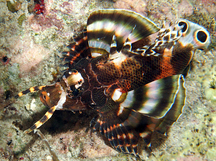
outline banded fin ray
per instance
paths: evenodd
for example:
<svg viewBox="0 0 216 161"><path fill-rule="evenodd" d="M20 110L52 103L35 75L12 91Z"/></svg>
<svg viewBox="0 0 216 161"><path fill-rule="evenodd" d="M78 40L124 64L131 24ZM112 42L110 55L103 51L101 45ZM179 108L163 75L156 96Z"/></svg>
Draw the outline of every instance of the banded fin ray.
<svg viewBox="0 0 216 161"><path fill-rule="evenodd" d="M127 118L131 111L126 109L125 115L120 116L122 117L117 116L118 104L114 102L114 101L110 99L107 103L102 109L98 110L99 112L99 117L93 129L96 130L94 131L99 130L101 134L105 136L108 140L113 148L120 152L126 153L133 154L138 157L138 150L137 148L139 139L139 135L132 127L128 126L124 126L124 122ZM109 111L110 108L112 108L112 111Z"/></svg>
<svg viewBox="0 0 216 161"><path fill-rule="evenodd" d="M79 33L75 36L72 39L73 42L67 46L68 49L63 52L62 53L63 58L62 58L66 63L63 65L70 68L71 69L77 62L83 58L89 57L91 56L88 44L87 32L88 31L84 30L80 33Z"/></svg>
<svg viewBox="0 0 216 161"><path fill-rule="evenodd" d="M92 13L89 17L87 24L87 31L89 47L91 48L92 53L96 52L98 50L104 50L108 53L110 53L111 45L111 44L115 35L117 51L120 51L126 41L132 43L144 38L158 31L159 29L155 24L155 23L139 14L131 11L120 9L109 9L107 10L99 10Z"/></svg>

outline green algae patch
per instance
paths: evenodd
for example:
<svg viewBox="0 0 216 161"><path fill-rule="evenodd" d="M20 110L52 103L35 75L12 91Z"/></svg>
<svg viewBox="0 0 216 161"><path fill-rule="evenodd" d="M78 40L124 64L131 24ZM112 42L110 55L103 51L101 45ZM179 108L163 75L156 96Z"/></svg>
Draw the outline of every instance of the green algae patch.
<svg viewBox="0 0 216 161"><path fill-rule="evenodd" d="M7 1L7 4L8 10L12 12L12 13L16 12L21 9L21 3L19 1L15 1L11 2L12 1Z"/></svg>
<svg viewBox="0 0 216 161"><path fill-rule="evenodd" d="M215 159L216 149L216 148L212 148L208 150L206 154L207 159L214 160Z"/></svg>
<svg viewBox="0 0 216 161"><path fill-rule="evenodd" d="M23 23L23 22L26 18L25 13L24 13L21 15L20 16L18 19L18 25L21 27Z"/></svg>
<svg viewBox="0 0 216 161"><path fill-rule="evenodd" d="M216 118L215 114L208 114L202 115L204 114L198 114L197 117L200 122L199 124L195 125L195 127L189 131L190 130L185 131L185 139L181 140L184 142L185 146L184 151L184 155L188 155L191 153L198 153L202 156L205 156L206 159L213 159L215 156L216 151L215 146L216 141L214 136L215 136L214 132L212 131L215 131L215 123Z"/></svg>
<svg viewBox="0 0 216 161"><path fill-rule="evenodd" d="M210 69L207 74L203 79L202 84L204 92L206 99L211 101L211 102L215 104L216 102L216 65L213 65Z"/></svg>

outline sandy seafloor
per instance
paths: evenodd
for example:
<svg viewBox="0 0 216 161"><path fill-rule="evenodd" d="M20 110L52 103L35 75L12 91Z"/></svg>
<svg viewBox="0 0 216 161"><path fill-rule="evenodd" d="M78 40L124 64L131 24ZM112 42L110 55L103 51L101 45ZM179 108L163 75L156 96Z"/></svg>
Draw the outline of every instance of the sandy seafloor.
<svg viewBox="0 0 216 161"><path fill-rule="evenodd" d="M164 20L174 22L179 18L187 18L205 26L210 31L212 44L208 52L196 51L193 61L193 66L186 79L187 98L183 113L179 119L169 130L167 137L156 133L152 136L152 154L143 146L140 156L144 160L154 161L158 160L197 161L206 160L211 161L216 160L216 62L215 39L216 33L215 29L216 3L214 0L199 0L194 2L187 0L164 0L160 1L154 0L150 1L140 0L117 0L113 1L91 0L45 0L46 12L42 15L35 15L33 11L34 5L33 1L21 0L7 0L0 0L0 130L0 160L22 160L41 161L52 160L51 154L46 144L35 134L25 134L24 131L43 116L47 109L40 101L38 94L30 94L16 100L12 98L20 91L24 90L32 86L51 84L61 73L59 57L64 46L68 44L71 37L83 27L86 23L87 18L92 11L104 8L124 8L136 11L148 17L160 26ZM111 148L105 139L96 133L91 133L91 130L86 131L94 114L93 112L74 113L66 111L56 111L52 118L40 128L59 160L102 160L106 161L111 160L137 160L132 156L119 153ZM9 58L8 62L4 59Z"/></svg>

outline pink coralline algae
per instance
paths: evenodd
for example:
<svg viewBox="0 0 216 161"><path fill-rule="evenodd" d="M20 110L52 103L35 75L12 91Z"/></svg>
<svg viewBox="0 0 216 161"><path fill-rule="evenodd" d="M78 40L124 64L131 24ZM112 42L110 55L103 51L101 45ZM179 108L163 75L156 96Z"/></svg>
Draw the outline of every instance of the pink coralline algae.
<svg viewBox="0 0 216 161"><path fill-rule="evenodd" d="M182 0L179 5L178 8L180 16L181 15L189 16L192 15L193 11L193 7L190 3L190 2L186 0Z"/></svg>
<svg viewBox="0 0 216 161"><path fill-rule="evenodd" d="M17 44L13 46L13 51L16 53L18 53L18 51L23 51L21 52L15 56L12 57L11 62L14 63L19 63L20 67L20 70L23 74L28 73L32 70L32 68L38 64L44 59L48 57L49 53L50 53L48 49L47 49L41 45L33 43L33 39L32 41L29 40L31 40L29 36L26 36L21 39L21 40L22 41L18 40L13 44Z"/></svg>
<svg viewBox="0 0 216 161"><path fill-rule="evenodd" d="M37 32L39 31L43 31L53 26L57 27L58 31L59 30L63 29L63 20L57 18L57 16L54 11L51 11L50 14L45 16L41 15L35 16L33 15L29 16L28 20L29 24L33 30Z"/></svg>
<svg viewBox="0 0 216 161"><path fill-rule="evenodd" d="M147 8L146 10L147 2L146 4L145 0L117 0L114 5L114 8L129 9L135 11L144 15L145 16L147 16L147 12L146 14Z"/></svg>

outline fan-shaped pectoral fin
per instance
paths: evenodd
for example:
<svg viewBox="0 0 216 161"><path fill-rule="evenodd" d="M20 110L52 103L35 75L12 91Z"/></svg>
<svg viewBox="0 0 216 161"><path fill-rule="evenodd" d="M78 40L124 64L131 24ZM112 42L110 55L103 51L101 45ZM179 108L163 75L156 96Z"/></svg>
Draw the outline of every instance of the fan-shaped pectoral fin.
<svg viewBox="0 0 216 161"><path fill-rule="evenodd" d="M174 123L176 122L182 113L183 108L185 104L186 96L186 90L184 86L184 77L185 76L181 75L179 77L179 86L178 93L177 93L171 109L170 109L162 119L160 124L158 125L157 130L159 132L164 134L166 133L168 128Z"/></svg>
<svg viewBox="0 0 216 161"><path fill-rule="evenodd" d="M111 9L107 10L99 10L94 12L89 16L87 24L87 31L89 47L91 48L92 52L95 56L97 52L98 55L102 50L108 52L106 53L110 53L112 47L113 47L119 52L122 48L126 42L132 43L144 38L158 31L159 31L159 29L154 22L153 22L147 18L135 12L127 10L119 9Z"/></svg>

